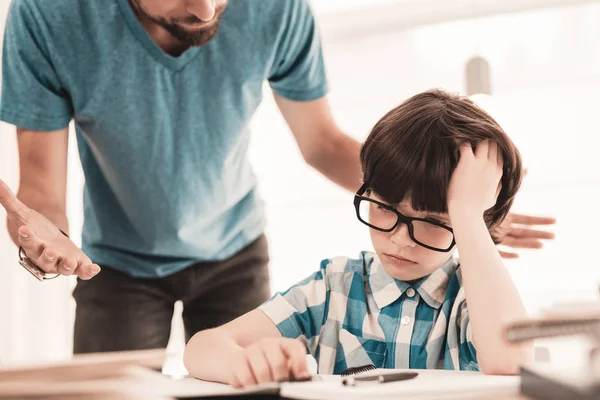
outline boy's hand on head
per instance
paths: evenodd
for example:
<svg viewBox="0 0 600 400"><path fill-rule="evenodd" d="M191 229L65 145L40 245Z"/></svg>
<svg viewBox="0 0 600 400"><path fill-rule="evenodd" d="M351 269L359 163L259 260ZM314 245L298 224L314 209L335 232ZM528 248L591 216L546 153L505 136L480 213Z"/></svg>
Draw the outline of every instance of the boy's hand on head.
<svg viewBox="0 0 600 400"><path fill-rule="evenodd" d="M494 205L500 190L500 182L503 170L502 154L498 149L497 142L484 141L479 144L474 153L470 144L465 144L460 147L460 158L457 166L451 178L448 190L448 208L451 220L454 215L472 215L483 218L483 213Z"/></svg>
<svg viewBox="0 0 600 400"><path fill-rule="evenodd" d="M301 341L296 339L280 338L265 338L245 348L233 361L230 368L229 384L235 388L239 388L271 382L277 382L310 377L306 357L306 345Z"/></svg>

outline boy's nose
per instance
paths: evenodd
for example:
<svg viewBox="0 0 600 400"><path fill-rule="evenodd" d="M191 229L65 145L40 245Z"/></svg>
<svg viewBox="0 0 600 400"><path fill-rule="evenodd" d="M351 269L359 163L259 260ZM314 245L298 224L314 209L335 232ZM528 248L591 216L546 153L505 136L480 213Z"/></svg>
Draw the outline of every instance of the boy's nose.
<svg viewBox="0 0 600 400"><path fill-rule="evenodd" d="M411 239L409 232L408 225L404 224L405 223L400 223L398 227L392 232L391 241L396 245L400 247L413 247L417 244Z"/></svg>
<svg viewBox="0 0 600 400"><path fill-rule="evenodd" d="M195 16L199 19L205 22L211 21L215 17L216 0L188 0L186 7L186 11Z"/></svg>

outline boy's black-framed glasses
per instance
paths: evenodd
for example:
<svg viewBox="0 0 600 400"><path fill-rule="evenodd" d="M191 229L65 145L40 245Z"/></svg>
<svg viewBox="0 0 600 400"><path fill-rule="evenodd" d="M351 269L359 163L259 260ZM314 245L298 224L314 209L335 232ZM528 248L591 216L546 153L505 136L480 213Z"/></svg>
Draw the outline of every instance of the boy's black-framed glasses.
<svg viewBox="0 0 600 400"><path fill-rule="evenodd" d="M407 225L410 238L416 243L421 246L434 251L443 252L448 252L454 247L455 241L453 229L439 222L433 220L406 216L391 206L362 195L367 191L368 186L364 184L355 195L354 202L357 218L363 223L373 229L384 232L392 232L402 223Z"/></svg>

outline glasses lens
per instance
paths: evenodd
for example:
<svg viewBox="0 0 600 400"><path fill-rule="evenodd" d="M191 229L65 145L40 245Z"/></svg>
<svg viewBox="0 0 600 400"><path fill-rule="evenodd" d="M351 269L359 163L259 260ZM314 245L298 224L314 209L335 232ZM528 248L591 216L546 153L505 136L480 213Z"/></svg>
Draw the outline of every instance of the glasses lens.
<svg viewBox="0 0 600 400"><path fill-rule="evenodd" d="M449 248L453 241L453 233L447 229L424 221L412 221L414 237L417 241L423 243L422 244L442 250Z"/></svg>
<svg viewBox="0 0 600 400"><path fill-rule="evenodd" d="M397 221L398 217L394 212L372 201L361 199L359 206L359 217L361 221L377 228L387 230L393 228Z"/></svg>

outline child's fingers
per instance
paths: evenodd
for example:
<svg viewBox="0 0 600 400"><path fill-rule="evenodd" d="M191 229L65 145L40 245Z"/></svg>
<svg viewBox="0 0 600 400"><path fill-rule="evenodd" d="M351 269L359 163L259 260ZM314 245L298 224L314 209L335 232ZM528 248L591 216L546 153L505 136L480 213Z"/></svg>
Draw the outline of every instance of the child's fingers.
<svg viewBox="0 0 600 400"><path fill-rule="evenodd" d="M235 374L231 374L229 378L229 385L237 389L242 388L242 386L237 377Z"/></svg>
<svg viewBox="0 0 600 400"><path fill-rule="evenodd" d="M488 141L488 153L487 153L489 161L490 160L497 161L497 155L498 151L497 150L497 142L493 141Z"/></svg>
<svg viewBox="0 0 600 400"><path fill-rule="evenodd" d="M251 370L256 382L260 384L274 381L271 373L271 369L262 348L257 346L253 348L248 352L247 359Z"/></svg>
<svg viewBox="0 0 600 400"><path fill-rule="evenodd" d="M487 159L489 150L490 143L488 140L484 140L477 145L475 152L475 157L479 159Z"/></svg>
<svg viewBox="0 0 600 400"><path fill-rule="evenodd" d="M245 357L239 362L235 368L234 376L234 380L239 383L239 387L244 387L258 384L254 376L250 366L249 361L247 357Z"/></svg>
<svg viewBox="0 0 600 400"><path fill-rule="evenodd" d="M470 143L464 143L466 144L462 144L459 148L460 155L460 159L472 158L474 155L472 147Z"/></svg>
<svg viewBox="0 0 600 400"><path fill-rule="evenodd" d="M264 350L264 354L270 366L273 380L279 382L286 381L290 379L290 370L288 364L288 360L282 350L279 346L265 346Z"/></svg>
<svg viewBox="0 0 600 400"><path fill-rule="evenodd" d="M488 158L490 162L495 162L498 167L502 172L503 164L502 149L499 147L498 142L494 141L493 141L489 144L488 157Z"/></svg>
<svg viewBox="0 0 600 400"><path fill-rule="evenodd" d="M497 163L502 170L504 161L503 152L501 148L498 148L497 153Z"/></svg>
<svg viewBox="0 0 600 400"><path fill-rule="evenodd" d="M307 366L306 355L306 347L301 341L297 340L287 340L281 342L280 346L282 350L287 357L291 365L291 369L294 377L299 378L305 378L310 376Z"/></svg>
<svg viewBox="0 0 600 400"><path fill-rule="evenodd" d="M502 189L502 181L500 181L497 187L497 189L495 195L495 196L496 201Z"/></svg>

